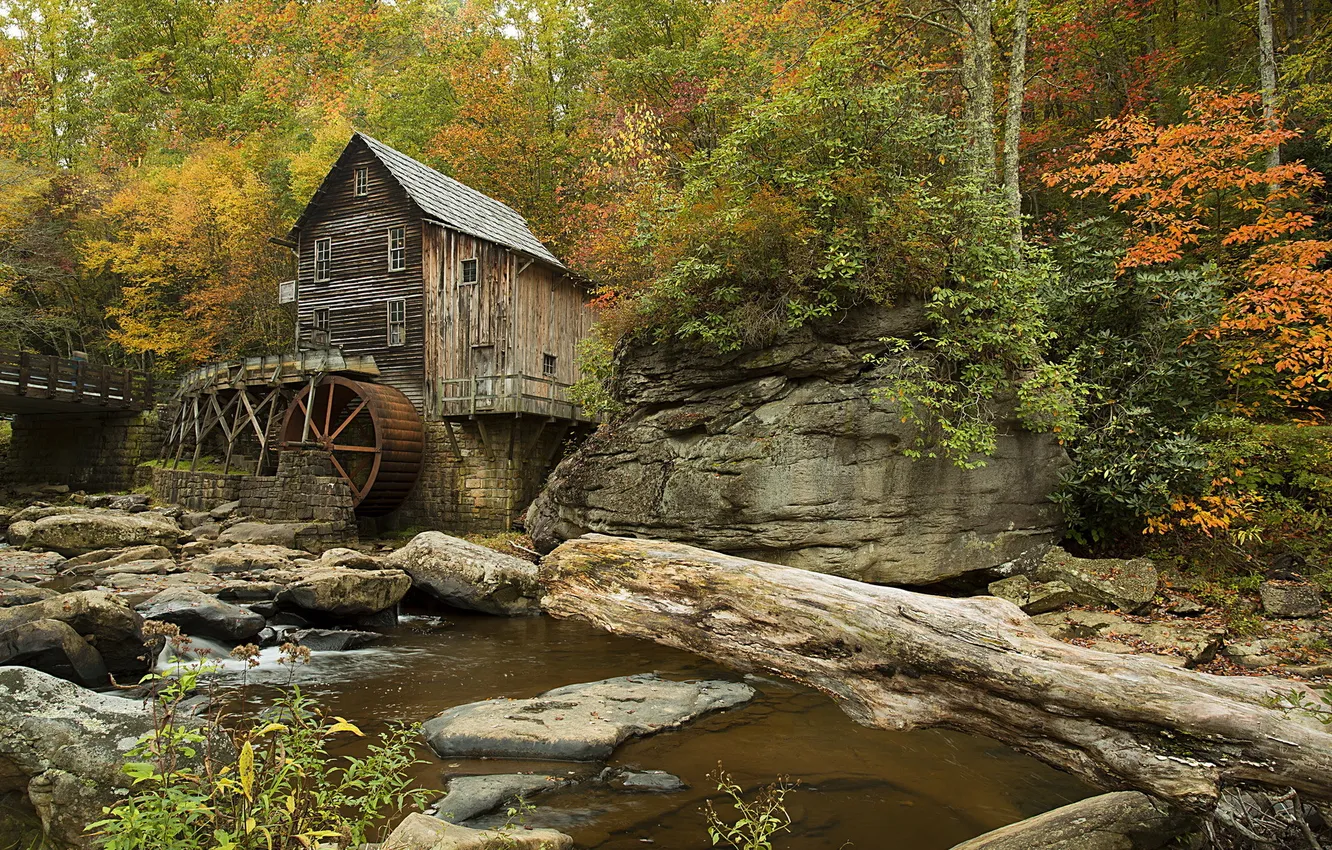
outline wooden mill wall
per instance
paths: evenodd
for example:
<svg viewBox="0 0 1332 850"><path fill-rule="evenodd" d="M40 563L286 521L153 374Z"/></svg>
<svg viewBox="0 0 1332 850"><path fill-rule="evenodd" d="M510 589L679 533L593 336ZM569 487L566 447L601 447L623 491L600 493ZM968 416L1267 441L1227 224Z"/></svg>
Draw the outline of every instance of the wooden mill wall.
<svg viewBox="0 0 1332 850"><path fill-rule="evenodd" d="M513 371L536 377L543 377L543 355L550 354L556 356L556 373L553 379L564 384L573 384L580 376L576 355L577 342L587 336L592 324L593 314L587 303L588 295L567 276L541 264L532 263L519 276L514 301Z"/></svg>
<svg viewBox="0 0 1332 850"><path fill-rule="evenodd" d="M402 391L422 411L424 403L423 384L426 344L422 281L422 220L418 208L369 149L361 144L342 158L314 202L317 206L303 226L298 240L298 313L301 324L311 324L315 308L329 309L330 343L347 354L372 354L381 373L381 381ZM406 309L406 340L402 346L388 346L388 299L404 297ZM392 272L388 270L388 229L394 226L405 226L406 269ZM319 238L332 238L331 281L315 283L315 243ZM357 167L368 168L368 195L355 197L353 179Z"/></svg>

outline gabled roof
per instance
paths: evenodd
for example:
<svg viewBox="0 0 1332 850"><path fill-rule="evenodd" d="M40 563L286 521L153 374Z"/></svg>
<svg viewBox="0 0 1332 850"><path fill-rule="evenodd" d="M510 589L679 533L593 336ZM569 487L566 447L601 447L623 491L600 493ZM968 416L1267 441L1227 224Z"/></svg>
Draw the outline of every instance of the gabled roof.
<svg viewBox="0 0 1332 850"><path fill-rule="evenodd" d="M427 218L464 233L500 244L561 269L566 268L531 232L524 218L510 207L358 131L348 143L348 149L359 139L376 156ZM318 197L318 192L292 228L293 235L300 229Z"/></svg>

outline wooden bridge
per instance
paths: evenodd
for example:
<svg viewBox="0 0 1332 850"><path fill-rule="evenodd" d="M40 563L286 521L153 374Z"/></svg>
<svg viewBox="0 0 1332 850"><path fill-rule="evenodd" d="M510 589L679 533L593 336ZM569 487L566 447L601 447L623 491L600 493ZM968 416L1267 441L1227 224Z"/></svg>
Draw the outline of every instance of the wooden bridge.
<svg viewBox="0 0 1332 850"><path fill-rule="evenodd" d="M133 370L38 354L0 350L0 413L36 413L73 414L103 412L133 412L148 409L153 405L154 386L150 375Z"/></svg>

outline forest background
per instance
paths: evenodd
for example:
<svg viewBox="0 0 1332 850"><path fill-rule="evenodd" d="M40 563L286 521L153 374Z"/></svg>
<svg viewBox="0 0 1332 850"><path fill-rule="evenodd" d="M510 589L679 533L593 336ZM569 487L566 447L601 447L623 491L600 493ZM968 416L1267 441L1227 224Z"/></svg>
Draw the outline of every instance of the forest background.
<svg viewBox="0 0 1332 850"><path fill-rule="evenodd" d="M613 347L626 336L678 335L726 351L865 303L921 302L932 320L929 333L889 342L882 393L921 426L915 452L980 465L1004 426L993 400L1013 397L1023 423L1057 433L1073 459L1060 494L1073 539L1090 549L1156 549L1249 572L1276 557L1325 563L1332 548L1332 447L1322 425L1332 388L1332 280L1325 173L1332 164L1332 3L1324 0L1051 0L0 0L0 345L139 367L170 376L203 361L282 349L291 339L290 316L276 302L276 283L293 275L291 253L276 244L355 129L366 132L513 206L554 250L596 286L602 322L584 351L588 370L604 379ZM584 389L590 402L614 406L595 383Z"/></svg>

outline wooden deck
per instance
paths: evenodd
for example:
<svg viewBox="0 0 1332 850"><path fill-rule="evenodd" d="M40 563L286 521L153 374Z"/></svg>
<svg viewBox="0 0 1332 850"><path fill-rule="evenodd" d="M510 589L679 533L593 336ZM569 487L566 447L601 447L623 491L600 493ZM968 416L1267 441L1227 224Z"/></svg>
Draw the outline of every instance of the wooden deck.
<svg viewBox="0 0 1332 850"><path fill-rule="evenodd" d="M77 413L139 411L152 407L154 399L154 387L151 375L129 369L89 363L46 355L0 350L0 413Z"/></svg>
<svg viewBox="0 0 1332 850"><path fill-rule="evenodd" d="M600 420L588 414L568 396L569 385L550 378L519 374L439 381L436 416L447 418L495 414L534 415L556 420L593 423Z"/></svg>

